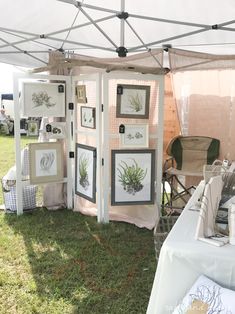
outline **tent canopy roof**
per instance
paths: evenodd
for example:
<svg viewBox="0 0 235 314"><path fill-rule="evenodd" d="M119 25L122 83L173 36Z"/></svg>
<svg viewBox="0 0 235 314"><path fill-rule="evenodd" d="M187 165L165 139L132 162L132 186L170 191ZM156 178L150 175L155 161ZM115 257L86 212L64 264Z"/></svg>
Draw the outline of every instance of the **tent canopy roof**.
<svg viewBox="0 0 235 314"><path fill-rule="evenodd" d="M235 5L233 0L228 0L224 3L218 0L199 0L195 1L175 0L167 3L163 0L150 0L144 1L134 0L84 0L80 2L73 0L10 0L6 1L0 0L0 10L1 14L0 25L0 62L29 67L44 67L48 62L48 52L60 50L71 56L73 53L99 57L115 57L126 52L128 57L136 53L149 51L149 49L161 48L169 45L175 48L193 51L206 52L212 54L233 54L235 46ZM156 67L159 67L159 60L156 60Z"/></svg>

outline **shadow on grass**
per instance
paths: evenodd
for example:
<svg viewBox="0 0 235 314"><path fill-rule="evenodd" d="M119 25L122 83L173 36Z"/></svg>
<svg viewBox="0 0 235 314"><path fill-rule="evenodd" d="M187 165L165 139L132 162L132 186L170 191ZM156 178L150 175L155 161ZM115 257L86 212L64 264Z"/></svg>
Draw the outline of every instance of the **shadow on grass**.
<svg viewBox="0 0 235 314"><path fill-rule="evenodd" d="M44 209L40 209L32 213L18 217L14 215L4 215L4 221L9 228L8 232L13 232L14 236L8 239L8 245L15 245L14 253L16 265L21 265L20 270L25 279L21 279L22 288L19 288L19 283L15 282L17 289L25 289L23 295L17 295L18 308L25 313L108 313L112 314L127 313L145 313L150 295L156 264L152 231L141 229L127 223L112 223L105 225L97 224L96 218L83 216L81 214L66 210L51 212Z"/></svg>

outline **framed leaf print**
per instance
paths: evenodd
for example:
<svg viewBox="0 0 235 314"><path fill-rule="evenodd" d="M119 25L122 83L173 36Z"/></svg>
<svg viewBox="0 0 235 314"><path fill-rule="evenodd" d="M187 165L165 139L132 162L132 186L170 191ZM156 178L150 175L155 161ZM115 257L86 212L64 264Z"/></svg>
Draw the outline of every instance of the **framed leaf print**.
<svg viewBox="0 0 235 314"><path fill-rule="evenodd" d="M126 124L125 123L124 128L125 126L124 133L120 134L121 143L121 147L126 148L148 148L149 144L149 128L148 124Z"/></svg>
<svg viewBox="0 0 235 314"><path fill-rule="evenodd" d="M94 107L81 106L81 126L83 127L95 129L96 127L96 112Z"/></svg>
<svg viewBox="0 0 235 314"><path fill-rule="evenodd" d="M155 167L155 150L151 149L146 150L112 150L111 154L112 160L112 172L111 195L111 205L125 205L148 204L154 204L154 189Z"/></svg>
<svg viewBox="0 0 235 314"><path fill-rule="evenodd" d="M23 82L22 93L23 115L30 117L65 117L65 84L57 83L28 82Z"/></svg>
<svg viewBox="0 0 235 314"><path fill-rule="evenodd" d="M77 143L76 146L75 172L75 193L80 196L94 203L96 202L96 149L97 148Z"/></svg>
<svg viewBox="0 0 235 314"><path fill-rule="evenodd" d="M80 103L85 103L87 102L86 95L86 86L84 85L78 85L76 86L77 102Z"/></svg>
<svg viewBox="0 0 235 314"><path fill-rule="evenodd" d="M27 123L27 136L38 136L39 134L39 122L37 121L32 120L28 120Z"/></svg>
<svg viewBox="0 0 235 314"><path fill-rule="evenodd" d="M144 85L125 85L117 84L117 92L116 113L116 117L130 118L143 119L149 119L149 112L150 90L150 86Z"/></svg>
<svg viewBox="0 0 235 314"><path fill-rule="evenodd" d="M29 163L30 165L29 170L30 184L40 184L52 182L58 182L63 180L63 158L62 147L61 143L57 142L46 142L42 143L29 143Z"/></svg>

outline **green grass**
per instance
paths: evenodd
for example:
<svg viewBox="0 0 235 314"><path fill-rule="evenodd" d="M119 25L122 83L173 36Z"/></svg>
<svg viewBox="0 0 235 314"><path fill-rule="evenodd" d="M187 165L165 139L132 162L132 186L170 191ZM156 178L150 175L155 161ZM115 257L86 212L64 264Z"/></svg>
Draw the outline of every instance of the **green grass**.
<svg viewBox="0 0 235 314"><path fill-rule="evenodd" d="M106 225L97 224L95 217L89 217L67 210L63 210L52 212L45 209L38 209L32 213L19 216L0 212L0 313L9 314L29 314L33 313L48 314L88 314L92 313L113 314L146 313L147 306L150 294L156 267L153 238L153 231L138 228L131 224L116 222L112 222ZM11 150L2 136L0 140L8 151ZM9 166L8 163L3 171L1 166L1 175L5 173ZM3 158L1 149L1 164L3 159L9 162L10 158ZM11 146L14 139L7 137Z"/></svg>

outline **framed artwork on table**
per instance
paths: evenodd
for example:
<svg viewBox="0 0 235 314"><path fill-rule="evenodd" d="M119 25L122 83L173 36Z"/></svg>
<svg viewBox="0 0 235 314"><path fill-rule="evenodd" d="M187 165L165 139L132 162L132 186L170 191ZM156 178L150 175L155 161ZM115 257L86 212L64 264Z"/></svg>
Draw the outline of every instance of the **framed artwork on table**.
<svg viewBox="0 0 235 314"><path fill-rule="evenodd" d="M66 123L64 122L52 122L45 125L45 129L44 132L46 132L49 139L62 139L66 137Z"/></svg>
<svg viewBox="0 0 235 314"><path fill-rule="evenodd" d="M96 149L97 148L77 143L76 146L75 172L75 193L80 196L94 203L96 202Z"/></svg>
<svg viewBox="0 0 235 314"><path fill-rule="evenodd" d="M65 84L57 83L28 82L23 82L22 91L22 97L23 115L31 117L65 117Z"/></svg>
<svg viewBox="0 0 235 314"><path fill-rule="evenodd" d="M62 181L63 179L63 167L64 169L63 160L63 156L62 147L61 143L57 142L47 142L43 143L29 143L29 163L30 165L29 170L30 184L39 184Z"/></svg>
<svg viewBox="0 0 235 314"><path fill-rule="evenodd" d="M111 196L111 205L126 205L149 204L154 204L154 192L155 170L155 150L151 149L144 150L111 150L112 165Z"/></svg>
<svg viewBox="0 0 235 314"><path fill-rule="evenodd" d="M32 120L28 120L27 123L27 136L38 136L39 134L39 122L37 121Z"/></svg>
<svg viewBox="0 0 235 314"><path fill-rule="evenodd" d="M130 118L141 119L149 119L149 113L150 91L150 86L144 85L135 85L117 84L117 90L116 113L116 117Z"/></svg>
<svg viewBox="0 0 235 314"><path fill-rule="evenodd" d="M96 127L96 111L94 107L81 106L81 126L83 127L95 129Z"/></svg>
<svg viewBox="0 0 235 314"><path fill-rule="evenodd" d="M87 103L86 92L86 85L77 85L76 88L77 102L80 103Z"/></svg>
<svg viewBox="0 0 235 314"><path fill-rule="evenodd" d="M124 133L120 134L121 146L123 148L148 148L149 146L149 128L148 124L125 124L124 127Z"/></svg>

